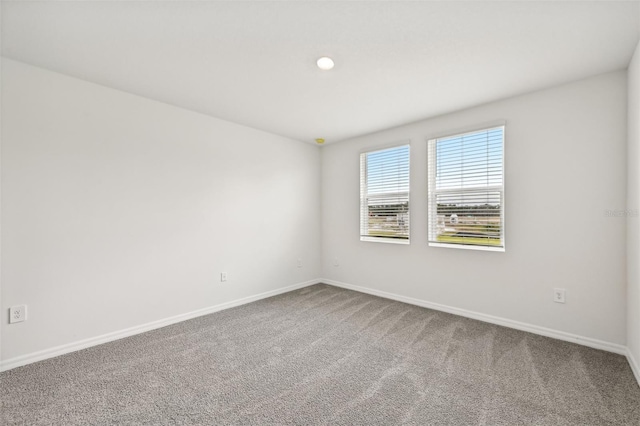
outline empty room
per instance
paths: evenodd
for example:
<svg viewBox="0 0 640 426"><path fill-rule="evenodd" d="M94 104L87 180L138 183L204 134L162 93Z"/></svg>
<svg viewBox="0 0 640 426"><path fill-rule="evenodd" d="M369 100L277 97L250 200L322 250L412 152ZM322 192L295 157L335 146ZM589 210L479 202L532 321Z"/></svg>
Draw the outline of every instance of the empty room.
<svg viewBox="0 0 640 426"><path fill-rule="evenodd" d="M640 1L5 1L0 1L0 425L640 425Z"/></svg>

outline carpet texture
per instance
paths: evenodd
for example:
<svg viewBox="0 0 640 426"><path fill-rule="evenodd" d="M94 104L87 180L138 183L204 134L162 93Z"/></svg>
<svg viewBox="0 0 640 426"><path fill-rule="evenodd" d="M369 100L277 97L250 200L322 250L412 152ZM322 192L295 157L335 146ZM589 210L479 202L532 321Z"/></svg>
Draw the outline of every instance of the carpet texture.
<svg viewBox="0 0 640 426"><path fill-rule="evenodd" d="M288 424L311 425L640 425L640 390L624 357L540 336L321 284L1 373L1 419L4 425L192 425L235 424L239 425Z"/></svg>

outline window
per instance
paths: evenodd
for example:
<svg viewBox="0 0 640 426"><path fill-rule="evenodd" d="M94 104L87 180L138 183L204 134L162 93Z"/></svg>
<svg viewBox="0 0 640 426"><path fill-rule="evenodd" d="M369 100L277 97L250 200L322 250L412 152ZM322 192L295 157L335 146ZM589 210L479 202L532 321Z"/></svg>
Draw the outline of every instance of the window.
<svg viewBox="0 0 640 426"><path fill-rule="evenodd" d="M428 186L429 198L429 245L504 251L504 187L503 170L504 126L430 140L428 144L429 178Z"/></svg>
<svg viewBox="0 0 640 426"><path fill-rule="evenodd" d="M409 243L409 157L410 149L409 144L397 147L364 153L360 154L360 185L361 189L360 202L360 233L362 241L381 241L388 242Z"/></svg>

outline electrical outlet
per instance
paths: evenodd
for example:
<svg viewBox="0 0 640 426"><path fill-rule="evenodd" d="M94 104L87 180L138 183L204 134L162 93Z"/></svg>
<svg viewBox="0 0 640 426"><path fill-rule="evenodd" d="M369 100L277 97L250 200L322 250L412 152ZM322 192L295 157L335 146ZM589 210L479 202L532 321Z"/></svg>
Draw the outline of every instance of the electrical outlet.
<svg viewBox="0 0 640 426"><path fill-rule="evenodd" d="M334 267L338 267L339 265L339 261L337 257L335 257L334 260L333 265Z"/></svg>
<svg viewBox="0 0 640 426"><path fill-rule="evenodd" d="M227 280L227 273L225 272L221 272L220 277L220 281L222 282L226 282Z"/></svg>
<svg viewBox="0 0 640 426"><path fill-rule="evenodd" d="M302 268L303 264L302 259L298 258L297 261L297 266L298 268Z"/></svg>
<svg viewBox="0 0 640 426"><path fill-rule="evenodd" d="M9 312L10 317L9 318L9 324L16 323L26 321L27 313L27 305L19 305L17 306L10 307Z"/></svg>
<svg viewBox="0 0 640 426"><path fill-rule="evenodd" d="M564 288L554 288L554 292L553 301L557 303L565 303L566 291Z"/></svg>

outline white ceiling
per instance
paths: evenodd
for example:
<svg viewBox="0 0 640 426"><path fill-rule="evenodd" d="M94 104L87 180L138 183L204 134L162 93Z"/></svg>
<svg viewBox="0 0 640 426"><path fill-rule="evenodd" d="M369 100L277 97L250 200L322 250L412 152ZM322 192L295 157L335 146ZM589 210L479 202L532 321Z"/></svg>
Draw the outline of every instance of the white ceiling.
<svg viewBox="0 0 640 426"><path fill-rule="evenodd" d="M107 86L310 143L317 137L325 137L328 143L600 73L626 68L638 40L639 8L638 2L594 1L513 2L289 1L200 1L190 2L168 1L60 2L2 1L2 55L14 59ZM326 54L337 63L333 71L323 72L314 65L317 58Z"/></svg>

